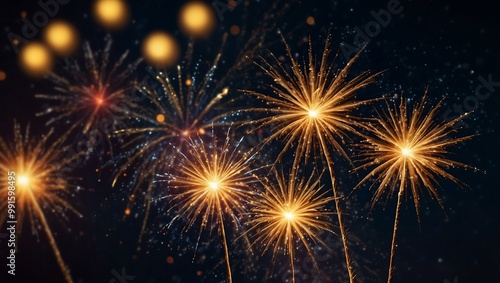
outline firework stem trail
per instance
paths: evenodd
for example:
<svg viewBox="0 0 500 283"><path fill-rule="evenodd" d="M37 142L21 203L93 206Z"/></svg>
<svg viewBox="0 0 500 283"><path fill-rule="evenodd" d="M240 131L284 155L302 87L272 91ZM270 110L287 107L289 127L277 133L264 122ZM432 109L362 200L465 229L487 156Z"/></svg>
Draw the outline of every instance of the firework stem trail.
<svg viewBox="0 0 500 283"><path fill-rule="evenodd" d="M150 202L151 197L151 193L153 189L152 183L150 183L149 185L148 183L148 188L146 196L147 200L145 203L146 209L145 207L145 211L144 220L143 218L141 229L138 240L138 250L140 249L140 245L142 241L143 236L146 230L147 222L149 218L149 215L151 207L151 200Z"/></svg>
<svg viewBox="0 0 500 283"><path fill-rule="evenodd" d="M396 246L396 240L398 225L399 223L400 211L402 200L404 193L404 182L401 182L398 194L398 198L395 216L393 232L391 248L390 261L389 266L388 279L387 283L392 283L393 278L394 264L394 258ZM402 172L402 179L406 178L406 170Z"/></svg>
<svg viewBox="0 0 500 283"><path fill-rule="evenodd" d="M330 156L329 150L321 134L317 136L319 136L320 143L323 150L327 165L331 181L334 201L337 213L337 217L339 224L344 251L346 263L347 268L349 276L349 282L352 283L354 282L354 270L352 266L352 262L348 246L347 237L347 232L343 220L342 215L342 211L340 202L341 198L335 185L335 175L332 167L333 161ZM318 128L318 133L322 133L321 132Z"/></svg>
<svg viewBox="0 0 500 283"><path fill-rule="evenodd" d="M292 283L295 283L295 278L294 259L294 254L293 252L294 248L294 244L293 237L289 237L288 239L289 243L288 242L289 248L290 265L292 276ZM288 230L290 230L292 229L290 224L288 224ZM288 234L289 232L291 235L291 231L290 231L286 233Z"/></svg>
<svg viewBox="0 0 500 283"><path fill-rule="evenodd" d="M226 283L232 283L232 275L229 256L229 253L227 245L227 241L224 226L222 211L220 200L218 200L217 203L218 217L219 221L219 225L221 236L222 244L224 249L225 261L227 277Z"/></svg>
<svg viewBox="0 0 500 283"><path fill-rule="evenodd" d="M47 222L45 216L36 199L32 191L28 191L34 207L35 211L39 215L44 230L49 240L49 242L53 251L59 266L67 283L73 283L69 269L66 265L61 255L58 247Z"/></svg>

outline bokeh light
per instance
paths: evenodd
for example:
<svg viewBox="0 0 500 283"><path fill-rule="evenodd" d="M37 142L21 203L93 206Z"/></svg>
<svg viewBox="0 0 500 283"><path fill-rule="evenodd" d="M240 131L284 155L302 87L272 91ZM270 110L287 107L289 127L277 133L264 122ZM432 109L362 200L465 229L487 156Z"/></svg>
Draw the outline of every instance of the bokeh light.
<svg viewBox="0 0 500 283"><path fill-rule="evenodd" d="M162 67L168 67L173 65L177 61L179 54L179 49L178 44L174 37L162 31L153 32L146 36L142 43L142 54L145 59L149 64Z"/></svg>
<svg viewBox="0 0 500 283"><path fill-rule="evenodd" d="M53 63L53 59L51 54L47 47L40 43L36 42L32 42L26 44L21 50L19 57L20 63L21 68L29 75L35 77L39 77L44 75L50 72L52 68Z"/></svg>
<svg viewBox="0 0 500 283"><path fill-rule="evenodd" d="M179 19L179 24L183 32L188 35L194 37L204 37L210 34L213 30L215 26L216 21L214 12L212 7L207 4L203 2L194 1L186 4L182 7L180 12Z"/></svg>
<svg viewBox="0 0 500 283"><path fill-rule="evenodd" d="M307 17L306 21L308 25L312 25L311 26L315 24L315 18L311 16L310 16L308 17Z"/></svg>
<svg viewBox="0 0 500 283"><path fill-rule="evenodd" d="M66 56L74 52L79 44L79 35L77 30L70 24L64 21L58 20L50 23L44 30L43 38L48 45L57 55Z"/></svg>
<svg viewBox="0 0 500 283"><path fill-rule="evenodd" d="M96 0L93 6L93 15L95 20L101 25L105 28L111 30L118 30L124 28L128 24L130 17L130 11L129 6L126 1L120 0Z"/></svg>
<svg viewBox="0 0 500 283"><path fill-rule="evenodd" d="M236 25L233 25L232 27L231 25L230 32L233 36L237 36L240 32L240 27Z"/></svg>
<svg viewBox="0 0 500 283"><path fill-rule="evenodd" d="M156 117L157 122L162 123L164 123L165 119L165 116L162 114L158 114Z"/></svg>
<svg viewBox="0 0 500 283"><path fill-rule="evenodd" d="M5 72L0 70L0 81L1 81L5 80L7 76Z"/></svg>

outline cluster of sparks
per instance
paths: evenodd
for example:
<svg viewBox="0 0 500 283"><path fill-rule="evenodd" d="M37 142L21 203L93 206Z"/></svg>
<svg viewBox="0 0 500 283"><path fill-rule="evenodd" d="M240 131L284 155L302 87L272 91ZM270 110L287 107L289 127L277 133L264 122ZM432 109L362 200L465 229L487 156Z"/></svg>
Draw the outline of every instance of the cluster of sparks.
<svg viewBox="0 0 500 283"><path fill-rule="evenodd" d="M168 183L170 188L174 191L172 202L175 204L169 210L178 210L178 218L187 218L186 231L201 216L201 223L200 234L208 226L212 228L211 223L215 223L219 226L225 258L228 281L232 281L232 274L230 264L225 224L228 220L223 215L227 215L237 231L242 229L238 218L245 213L244 206L252 196L251 184L256 181L252 172L251 165L255 157L251 152L242 153L238 148L241 140L233 147L228 131L224 144L220 145L216 138L207 146L202 139L190 140L189 144L190 150L187 156L181 153L182 158L181 167Z"/></svg>
<svg viewBox="0 0 500 283"><path fill-rule="evenodd" d="M135 106L128 116L128 120L134 122L114 132L118 136L128 141L122 146L127 152L127 159L124 165L119 168L113 183L113 187L120 176L124 174L130 165L136 163L140 173L136 178L131 200L127 206L126 210L129 214L134 204L135 197L143 194L144 219L139 238L140 243L146 227L152 200L155 176L164 173L166 169L173 164L178 152L183 152L189 147L187 141L190 137L205 136L208 128L224 126L223 118L229 113L223 112L219 115L212 115L229 103L223 100L228 93L228 88L210 85L221 56L220 51L214 59L207 72L201 77L188 74L190 59L186 63L185 67L177 66L177 75L170 77L167 73L159 72L156 76L156 88L142 85L137 88L139 94ZM140 187L146 183L147 189L142 193ZM207 92L211 87L215 88L213 92ZM148 138L144 139L145 134Z"/></svg>
<svg viewBox="0 0 500 283"><path fill-rule="evenodd" d="M440 177L461 185L457 178L446 170L450 167L470 167L464 164L447 159L447 148L468 140L471 136L453 138L455 125L463 116L448 122L438 123L436 117L442 101L426 112L426 96L408 112L407 101L401 99L400 105L382 110L379 117L363 119L355 117L355 110L381 99L357 100L355 93L375 81L379 73L364 72L348 80L350 69L359 57L358 53L336 72L330 61L330 40L328 36L319 62L315 57L310 42L307 63L301 66L286 43L285 48L289 63L282 63L272 54L273 62L264 60L260 67L272 81L269 92L242 90L244 94L263 102L265 106L247 109L245 113L255 113L266 116L241 124L273 128L273 132L257 146L244 152L239 146L243 137L234 138L238 131L227 132L223 143L218 142L218 130L228 125L229 107L235 101L230 90L221 83L212 86L213 77L222 55L220 50L202 78L190 73L192 58L188 57L173 76L162 72L157 73L155 86L139 85L131 78L140 59L124 67L127 51L113 64L109 63L111 40L107 39L104 51L94 53L86 42L83 46L84 65L69 61L66 76L50 74L57 94L40 94L36 97L55 102L38 116L51 116L46 125L71 122L70 131L48 147L47 143L52 134L52 130L37 142L30 140L28 130L23 137L18 124L14 124L14 143L8 143L0 138L0 168L2 172L15 171L18 176L18 196L19 222L29 216L34 231L36 223L41 223L67 282L72 282L69 270L62 259L43 210L49 208L65 219L68 210L78 214L62 196L72 187L66 176L72 162L78 155L65 156L65 140L77 127L84 134L91 133L88 142L91 148L97 146L97 135L106 121L111 121L112 128L104 130L105 137L119 137L126 161L117 168L113 186L132 167L136 173L132 184L130 200L124 212L129 215L137 195L142 195L144 215L139 241L145 231L155 187L160 186L164 194L157 199L169 199L169 210L177 214L169 223L179 219L185 220L185 231L201 220L200 233L208 228L218 230L224 252L227 282L233 282L227 231L230 222L234 227L235 239L246 239L249 250L261 245L262 255L272 249L273 263L280 251L289 256L291 281L295 282L294 260L297 247L304 247L314 262L313 243L329 249L320 236L322 232L335 233L331 215L336 214L350 282L356 281L349 250L347 228L343 219L343 204L346 198L336 183L333 154L338 153L351 162L345 149L354 135L362 138L356 171L370 170L356 188L368 182L378 185L372 203L377 203L385 193L398 195L389 268L388 283L393 280L395 242L401 203L406 190L410 189L418 215L420 194L424 187L441 204L437 188ZM272 173L263 177L253 163L262 151L275 140L283 143L278 156L270 165ZM312 174L307 178L301 177L310 158L315 160L314 172L321 169L328 174L330 184L322 184L322 174ZM288 175L283 174L284 156L289 151L295 155ZM0 195L7 195L7 173L1 175ZM0 204L0 223L7 221L6 203ZM141 95L132 99L129 95L135 90ZM335 212L328 209L329 203L335 203ZM157 180L168 175L167 180Z"/></svg>
<svg viewBox="0 0 500 283"><path fill-rule="evenodd" d="M58 122L71 123L69 132L75 131L86 137L84 141L87 145L89 151L92 151L95 147L102 146L102 141L107 139L110 147L109 137L123 122L123 118L128 116L128 112L133 106L128 96L135 86L136 82L131 77L141 60L137 60L126 67L124 63L128 55L128 51L124 52L116 62L110 64L110 55L112 43L111 37L107 35L104 49L100 52L94 52L87 41L82 45L83 55L83 62L75 60L67 60L67 64L64 68L64 76L52 72L47 76L55 85L54 89L56 93L52 94L37 94L36 97L47 101L51 101L52 105L36 115L41 116L50 116L46 124L50 126Z"/></svg>
<svg viewBox="0 0 500 283"><path fill-rule="evenodd" d="M274 56L278 68L266 61L264 66L259 66L275 81L271 87L275 95L270 95L252 91L243 91L266 102L268 106L264 108L255 108L250 110L268 113L266 117L253 121L261 127L272 125L274 129L273 133L262 141L262 146L277 138L285 143L276 161L280 161L285 153L296 143L292 170L297 171L301 168L302 158L305 165L309 157L313 154L326 162L331 181L341 234L350 281L355 279L348 247L346 229L342 219L341 194L336 186L331 152L332 148L343 155L346 159L350 160L344 149L345 141L349 133L357 133L356 126L363 124L350 114L356 109L373 101L361 101L355 100L356 92L374 81L378 73L372 74L365 72L348 81L347 76L351 67L358 58L360 53L356 54L346 65L332 76L332 66L329 62L330 44L328 36L318 67L313 54L311 44L309 44L308 63L302 67L293 57L290 49L283 38L290 63L291 72Z"/></svg>
<svg viewBox="0 0 500 283"><path fill-rule="evenodd" d="M251 210L251 220L247 223L251 228L247 231L258 230L255 236L254 244L261 244L264 252L273 248L273 263L281 249L289 255L292 279L295 283L294 258L296 246L295 242L299 240L306 249L313 262L316 269L318 268L309 242L319 243L329 250L329 248L318 235L323 231L332 232L329 216L331 212L326 209L326 205L334 199L326 195L326 191L322 191L320 187L320 177L316 177L312 174L308 179L302 179L297 182L294 175L285 176L283 172L273 168L273 176L275 180L271 181L266 178L261 181L263 191L255 201L254 206Z"/></svg>

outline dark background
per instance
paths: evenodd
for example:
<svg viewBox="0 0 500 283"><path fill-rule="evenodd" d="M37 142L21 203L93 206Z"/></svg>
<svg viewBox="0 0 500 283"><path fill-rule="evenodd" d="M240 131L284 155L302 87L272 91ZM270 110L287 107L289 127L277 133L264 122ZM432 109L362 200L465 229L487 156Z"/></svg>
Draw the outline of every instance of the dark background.
<svg viewBox="0 0 500 283"><path fill-rule="evenodd" d="M480 101L471 117L465 120L462 134L479 134L474 139L452 149L454 159L479 168L487 174L460 169L451 172L470 187L463 190L446 181L441 184L444 210L424 192L421 202L421 223L419 228L411 199L406 200L401 218L396 259L395 282L500 282L500 212L497 162L499 157L498 112L500 87L496 86L489 98ZM388 26L373 38L352 73L367 69L385 71L378 83L361 92L359 96L372 97L399 95L418 100L428 86L430 101L435 102L446 96L442 112L464 103L480 83L479 76L500 82L500 8L491 1L400 1L404 12L393 16ZM97 156L91 156L87 163L74 170L74 175L82 180L77 182L82 188L71 201L84 217L70 217L70 222L60 221L50 213L48 218L64 259L70 268L75 282L113 282L113 270L135 276L134 282L223 282L225 274L219 261L223 258L217 240L203 240L194 256L195 230L179 237L161 228L162 205L155 208L141 251L136 250L142 215L122 221L128 193L126 185L123 190L111 189L111 169L95 170L102 167ZM332 49L336 52L342 43L353 44L355 26L362 28L374 18L369 12L387 8L387 1L314 1L276 2L279 7L265 1L249 1L249 5L238 5L233 12L227 12L211 38L197 43L204 51L193 55L196 60L211 60L220 46L220 35L235 23L249 31L262 25L261 15L289 4L283 15L275 18L267 40L260 50L268 50L284 55L284 49L275 29L280 28L292 50L303 56L308 49L303 39L310 35L315 50L321 50L326 33L332 34ZM0 18L1 37L0 68L8 77L0 83L0 131L3 138L11 137L14 118L23 125L31 124L33 134L40 135L47 131L44 119L34 115L43 109L41 102L34 98L35 93L50 93L53 86L49 81L30 79L18 68L17 57L6 36L8 32L20 33L22 25L20 13L26 10L28 18L41 8L34 1L11 1L2 3ZM385 282L395 206L395 198L369 211L370 192L361 189L350 196L347 220L350 232L358 237L353 252L358 264L359 282ZM177 13L184 1L130 1L134 21L125 31L113 33L115 57L129 48L129 62L140 56L139 44L148 31L163 29L175 35L184 50L188 40L178 32ZM19 239L16 278L7 277L5 264L1 264L0 282L62 282L62 277L44 233L33 234L27 225ZM102 47L105 32L90 18L90 2L73 0L61 7L56 17L66 19L75 25L83 38L97 48ZM250 259L242 251L233 253L235 282L266 282L263 275L272 267L271 258L267 256ZM310 282L316 276L320 282L343 282L342 254L319 263L322 270L319 274L306 268L299 269L301 282ZM251 88L260 83L268 83L261 77L248 77L243 80L227 80L232 88ZM241 47L237 39L230 38L224 49L223 60L232 61ZM275 276L270 282L283 282L281 274L287 267L288 258L282 257L274 263ZM339 178L348 188L356 185L356 177L347 173ZM1 240L0 258L6 258L6 242ZM137 69L137 77L142 78L146 72L144 63ZM315 24L310 26L305 23L308 16L314 16ZM166 262L168 256L175 258L173 265ZM230 65L224 61L221 72ZM339 63L345 62L339 52Z"/></svg>

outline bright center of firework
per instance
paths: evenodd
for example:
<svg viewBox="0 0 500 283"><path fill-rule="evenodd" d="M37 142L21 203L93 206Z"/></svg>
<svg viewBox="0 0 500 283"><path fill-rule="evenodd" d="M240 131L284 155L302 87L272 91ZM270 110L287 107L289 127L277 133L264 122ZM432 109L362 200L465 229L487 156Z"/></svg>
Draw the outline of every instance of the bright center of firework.
<svg viewBox="0 0 500 283"><path fill-rule="evenodd" d="M29 181L29 178L26 176L20 176L18 180L18 182L22 185L27 185Z"/></svg>
<svg viewBox="0 0 500 283"><path fill-rule="evenodd" d="M286 212L285 211L284 216L288 221L291 221L295 216L293 212Z"/></svg>
<svg viewBox="0 0 500 283"><path fill-rule="evenodd" d="M410 157L412 156L412 152L410 148L402 148L401 151L402 155L406 157Z"/></svg>
<svg viewBox="0 0 500 283"><path fill-rule="evenodd" d="M308 113L311 118L316 118L318 116L318 112L315 110L309 110L309 111Z"/></svg>
<svg viewBox="0 0 500 283"><path fill-rule="evenodd" d="M102 105L104 101L103 100L102 98L98 97L95 99L97 106L98 106Z"/></svg>
<svg viewBox="0 0 500 283"><path fill-rule="evenodd" d="M211 181L210 183L209 181L209 186L213 191L214 189L214 191L219 189L219 182L215 181Z"/></svg>

